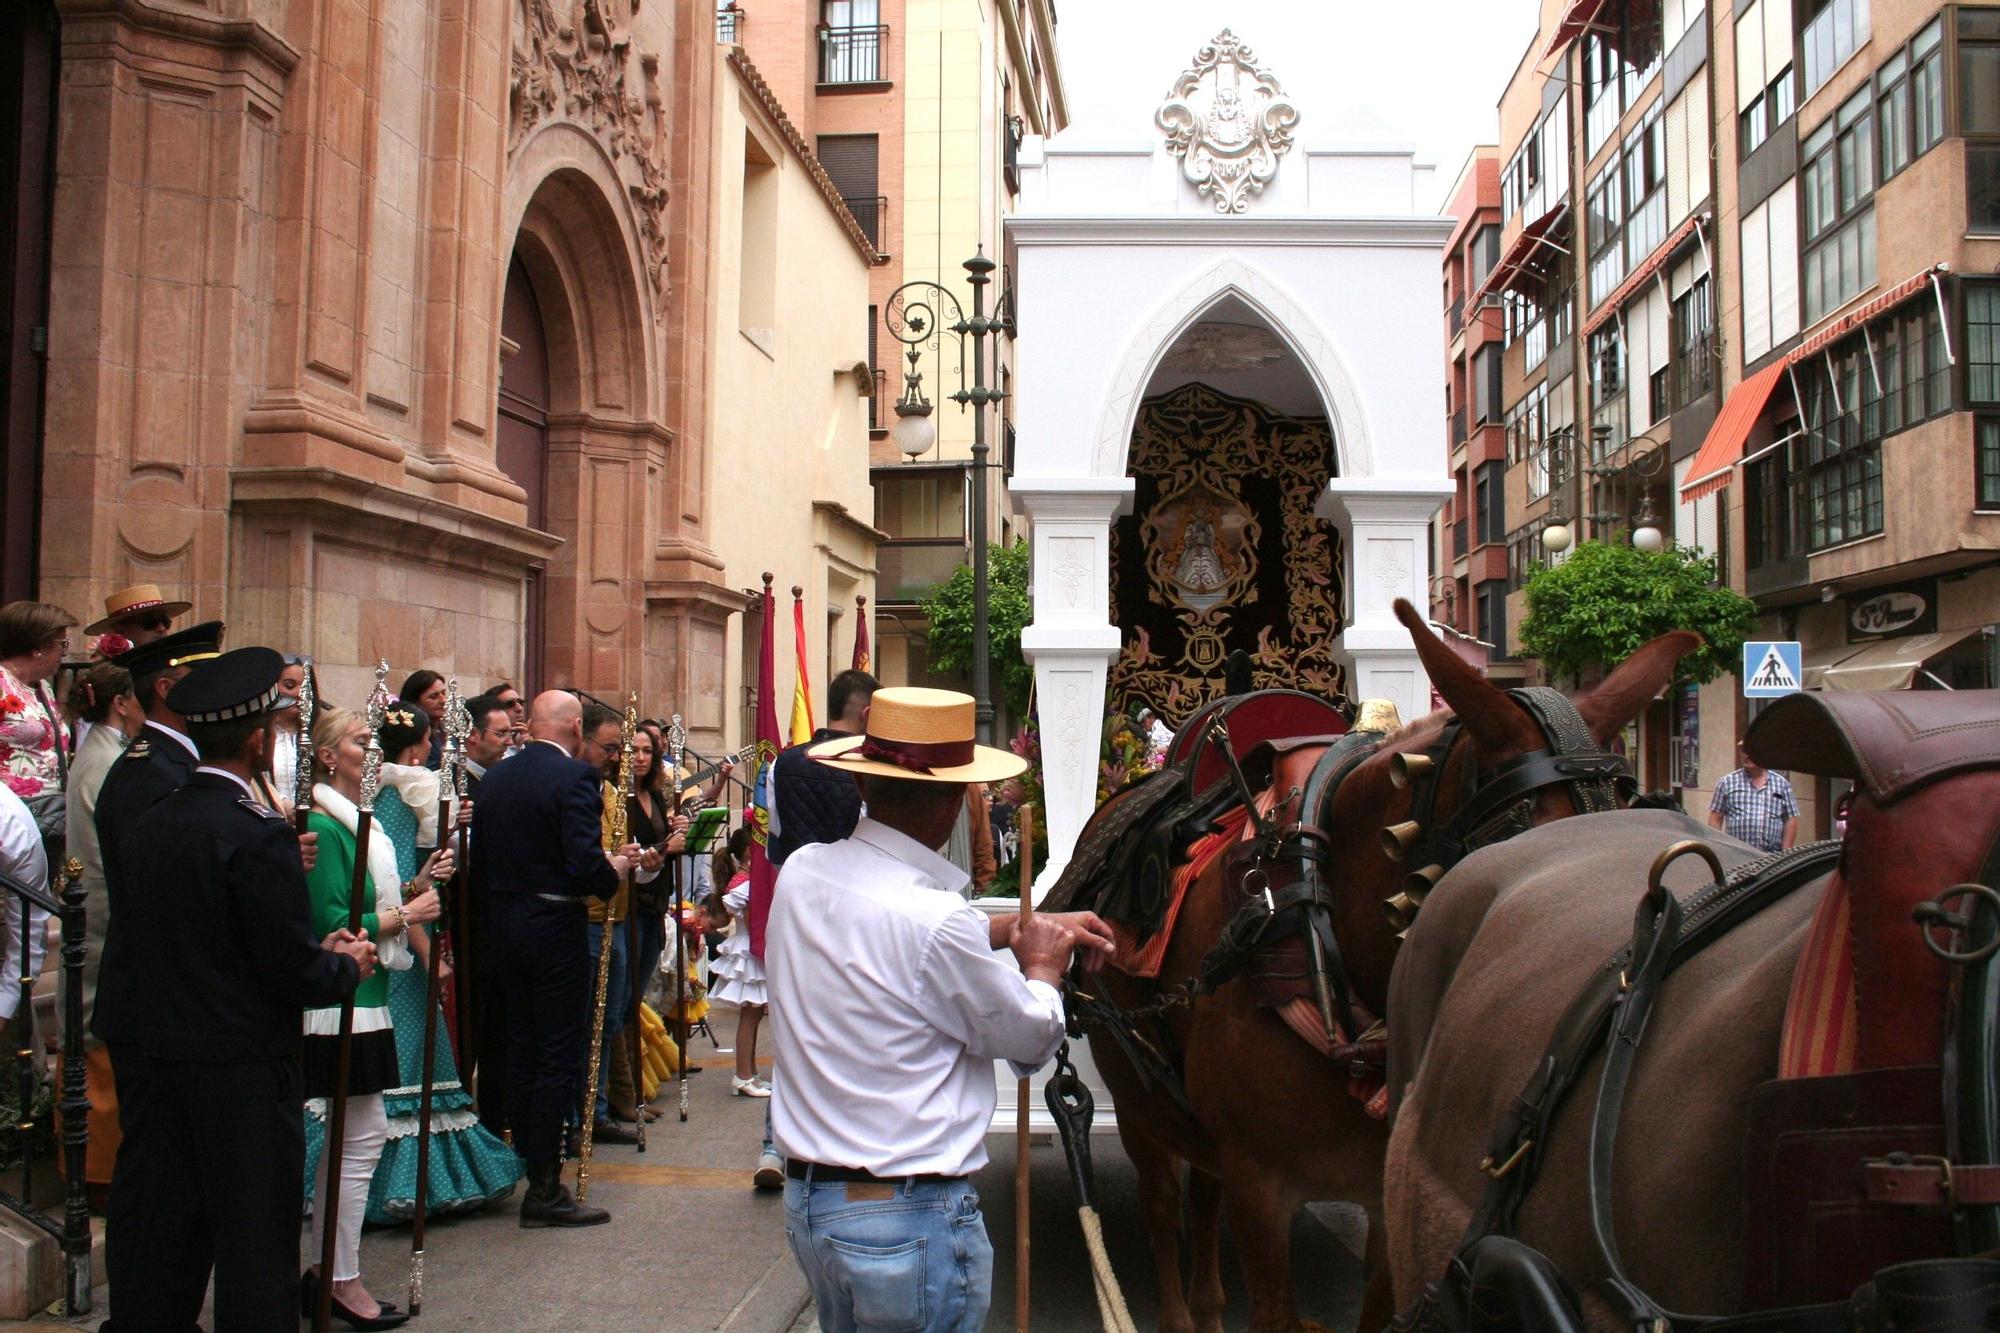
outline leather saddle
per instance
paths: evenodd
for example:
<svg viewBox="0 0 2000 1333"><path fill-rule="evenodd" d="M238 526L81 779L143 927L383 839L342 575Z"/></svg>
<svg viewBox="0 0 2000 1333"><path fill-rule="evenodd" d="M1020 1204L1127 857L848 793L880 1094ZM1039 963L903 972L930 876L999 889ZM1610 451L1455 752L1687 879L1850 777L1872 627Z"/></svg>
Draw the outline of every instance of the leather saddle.
<svg viewBox="0 0 2000 1333"><path fill-rule="evenodd" d="M1226 726L1230 746L1255 791L1269 783L1275 743L1293 737L1344 733L1348 725L1340 707L1320 697L1292 690L1266 690L1217 700L1185 722L1168 752L1166 768L1115 794L1086 824L1070 861L1042 905L1045 911L1088 909L1134 929L1142 943L1161 926L1170 897L1173 871L1194 841L1210 831L1215 821L1241 801L1227 760L1213 740L1213 725L1221 720Z"/></svg>
<svg viewBox="0 0 2000 1333"><path fill-rule="evenodd" d="M1904 691L1876 693L1809 692L1790 695L1768 706L1751 724L1745 736L1751 754L1768 766L1852 779L1879 805L1888 806L1937 779L1974 769L2000 768L2000 690L1958 691Z"/></svg>

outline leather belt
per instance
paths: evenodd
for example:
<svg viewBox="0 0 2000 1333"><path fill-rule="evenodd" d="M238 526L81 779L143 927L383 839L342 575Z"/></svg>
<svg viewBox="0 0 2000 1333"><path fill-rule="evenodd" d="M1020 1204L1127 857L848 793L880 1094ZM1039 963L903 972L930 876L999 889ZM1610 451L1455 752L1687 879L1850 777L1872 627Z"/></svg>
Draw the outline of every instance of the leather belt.
<svg viewBox="0 0 2000 1333"><path fill-rule="evenodd" d="M908 1182L914 1184L942 1183L966 1178L932 1173L884 1177L860 1168L827 1165L798 1159L787 1159L785 1170L790 1179L828 1183L869 1183L893 1185Z"/></svg>
<svg viewBox="0 0 2000 1333"><path fill-rule="evenodd" d="M583 907L583 899L568 895L544 892L537 892L528 896L542 901L562 905L573 905Z"/></svg>
<svg viewBox="0 0 2000 1333"><path fill-rule="evenodd" d="M1951 1207L2000 1204L2000 1165L1954 1165L1943 1157L1894 1154L1865 1162L1863 1172L1864 1193L1871 1202L1916 1206Z"/></svg>

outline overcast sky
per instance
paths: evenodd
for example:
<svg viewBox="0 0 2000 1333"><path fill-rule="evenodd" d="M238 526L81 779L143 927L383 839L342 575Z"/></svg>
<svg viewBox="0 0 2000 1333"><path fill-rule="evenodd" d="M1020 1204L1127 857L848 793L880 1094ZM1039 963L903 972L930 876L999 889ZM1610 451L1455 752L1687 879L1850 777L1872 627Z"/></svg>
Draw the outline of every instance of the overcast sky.
<svg viewBox="0 0 2000 1333"><path fill-rule="evenodd" d="M1473 145L1496 139L1496 101L1535 31L1538 0L1169 0L1056 0L1063 73L1076 119L1096 106L1154 109L1200 45L1226 26L1250 46L1316 128L1323 132L1328 119L1356 127L1354 137L1380 142L1385 126L1437 167L1437 206Z"/></svg>

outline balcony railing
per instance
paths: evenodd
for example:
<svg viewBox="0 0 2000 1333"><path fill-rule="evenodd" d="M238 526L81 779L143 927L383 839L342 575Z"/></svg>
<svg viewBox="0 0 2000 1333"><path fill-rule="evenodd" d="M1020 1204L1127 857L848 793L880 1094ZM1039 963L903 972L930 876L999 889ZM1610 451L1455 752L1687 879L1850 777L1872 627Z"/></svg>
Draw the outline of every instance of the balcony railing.
<svg viewBox="0 0 2000 1333"><path fill-rule="evenodd" d="M1449 310L1449 327L1451 335L1455 336L1463 330L1464 324L1464 302L1463 295L1454 297Z"/></svg>
<svg viewBox="0 0 2000 1333"><path fill-rule="evenodd" d="M883 80L882 52L886 44L888 29L886 25L820 28L818 82L823 85L871 83Z"/></svg>
<svg viewBox="0 0 2000 1333"><path fill-rule="evenodd" d="M886 196L864 197L850 197L843 194L842 202L856 219L870 243L879 252L881 248L881 237L889 202Z"/></svg>
<svg viewBox="0 0 2000 1333"><path fill-rule="evenodd" d="M958 538L936 539L898 539L879 545L876 550L878 603L913 604L924 600L950 579L954 572L969 561L969 547Z"/></svg>
<svg viewBox="0 0 2000 1333"><path fill-rule="evenodd" d="M740 6L732 1L718 7L716 16L718 44L732 45L739 43L741 24L746 21L747 16Z"/></svg>
<svg viewBox="0 0 2000 1333"><path fill-rule="evenodd" d="M1451 414L1451 442L1454 447L1465 443L1467 436L1467 423L1465 409L1461 407Z"/></svg>
<svg viewBox="0 0 2000 1333"><path fill-rule="evenodd" d="M887 430L893 409L886 396L885 373L880 367L872 369L873 386L868 407L870 433Z"/></svg>
<svg viewBox="0 0 2000 1333"><path fill-rule="evenodd" d="M1468 523L1464 520L1459 520L1452 526L1452 551L1454 558L1464 557L1467 553L1468 547Z"/></svg>

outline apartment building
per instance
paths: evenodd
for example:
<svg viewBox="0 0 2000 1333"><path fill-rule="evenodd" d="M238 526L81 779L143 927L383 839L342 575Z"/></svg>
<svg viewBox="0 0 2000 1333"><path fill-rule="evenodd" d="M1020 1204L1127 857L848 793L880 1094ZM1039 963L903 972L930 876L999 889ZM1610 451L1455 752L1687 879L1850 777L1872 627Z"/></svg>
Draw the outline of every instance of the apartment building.
<svg viewBox="0 0 2000 1333"><path fill-rule="evenodd" d="M1501 252L1477 298L1498 295L1503 311L1500 399L1506 416L1507 650L1518 651L1521 582L1581 540L1671 540L1719 555L1730 584L1758 601L1765 637L1801 640L1809 688L1962 688L1995 683L1994 622L2000 614L2000 416L2000 285L1983 278L2000 266L2000 7L1878 0L1759 0L1712 6L1695 0L1545 0L1539 30L1500 99ZM1630 739L1647 787L1679 787L1693 807L1733 764L1732 747L1752 708L1733 675L1657 703ZM1809 826L1826 827L1837 788L1805 789Z"/></svg>
<svg viewBox="0 0 2000 1333"><path fill-rule="evenodd" d="M948 399L959 388L956 346L949 334L920 344L921 394L932 404L937 444L920 457L906 457L889 437L910 368L896 334L907 302L895 295L908 281L925 280L949 288L970 316L972 292L961 264L980 250L1000 265L985 293L991 314L1012 282L1000 222L1018 195L1017 151L1025 135L1051 135L1067 124L1069 112L1056 48L1053 0L767 0L730 0L718 8L718 38L741 46L794 117L845 202L884 259L871 273L867 319L873 395L869 406L874 513L865 516L880 533L874 623L876 672L889 683L965 685L963 681L932 676L920 603L971 556L973 409L961 410ZM992 472L986 488L987 532L997 541L1012 533L999 470L1011 456L1011 402L985 409ZM989 344L988 386L1012 391L1014 358L1010 333Z"/></svg>

